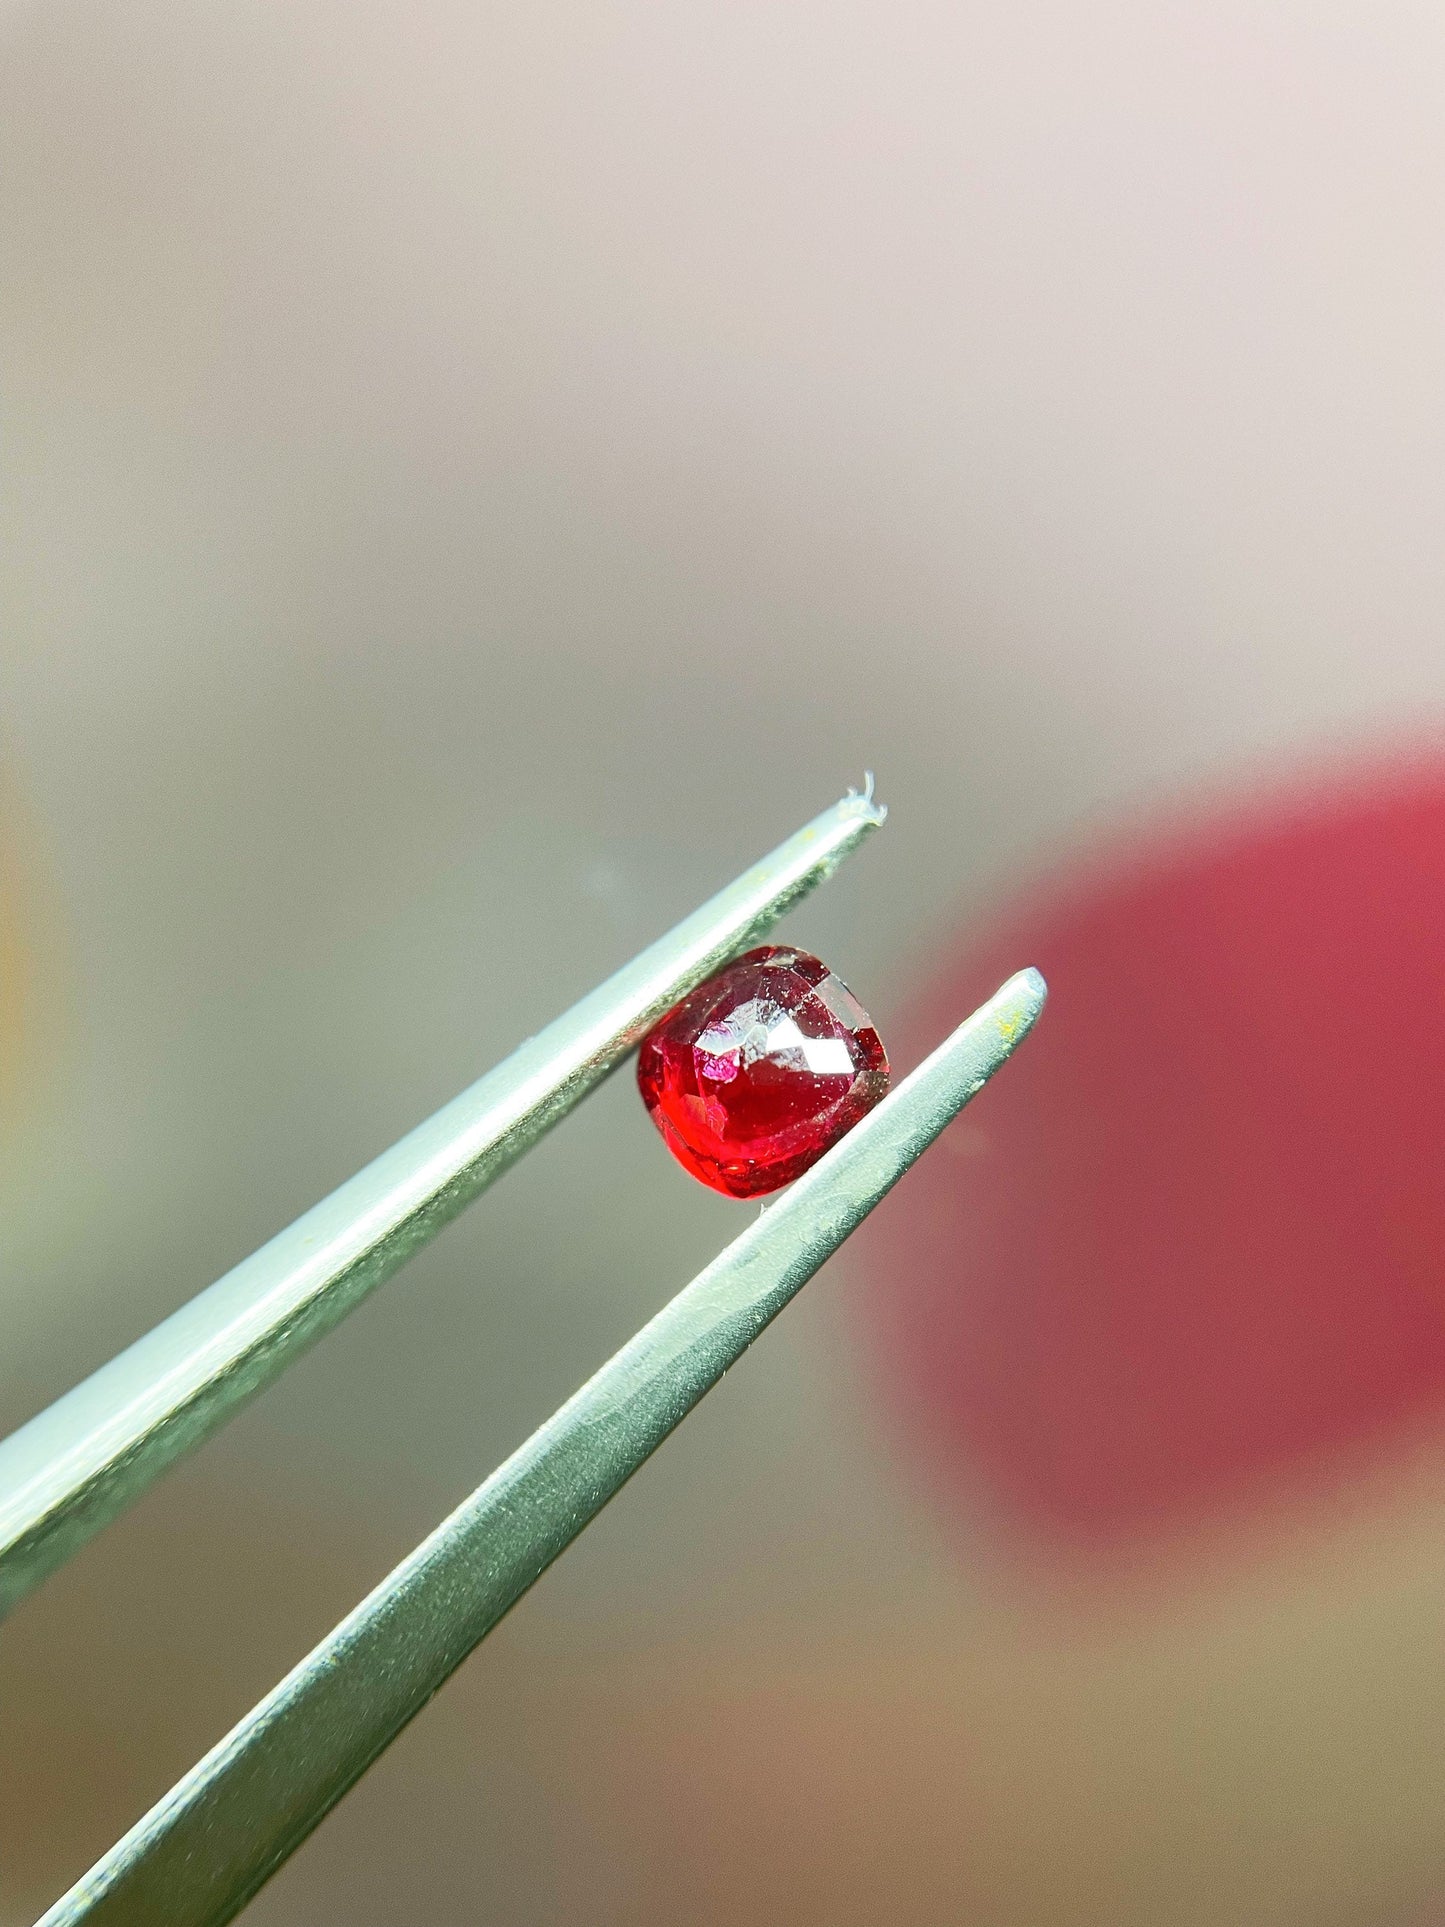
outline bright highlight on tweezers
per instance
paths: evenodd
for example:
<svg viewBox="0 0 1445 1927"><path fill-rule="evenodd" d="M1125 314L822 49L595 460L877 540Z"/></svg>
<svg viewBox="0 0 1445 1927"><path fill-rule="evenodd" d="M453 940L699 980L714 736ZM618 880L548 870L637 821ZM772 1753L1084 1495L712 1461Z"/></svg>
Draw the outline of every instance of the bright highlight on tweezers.
<svg viewBox="0 0 1445 1927"><path fill-rule="evenodd" d="M414 1254L621 1062L665 1011L765 933L775 919L822 881L885 817L866 791L851 791L267 1244L0 1444L0 1616L143 1492L176 1460L208 1437Z"/></svg>
<svg viewBox="0 0 1445 1927"><path fill-rule="evenodd" d="M1029 1033L1043 1006L1046 988L1036 970L1014 976L693 1280L397 1568L45 1915L39 1927L163 1920L171 1927L214 1927L233 1918L446 1679L757 1337ZM345 1222L344 1200L365 1201L368 1180L395 1159L410 1183L382 1196L415 1198L383 1276L617 1062L655 1020L822 876L883 816L870 797L849 796L409 1138L247 1263L252 1267L323 1213L338 1251L361 1248L367 1232ZM440 1162L465 1175L466 1195L429 1216ZM171 1320L78 1390L82 1394L139 1354L149 1363ZM444 1155L430 1165L407 1150L445 1120ZM494 1127L509 1091L513 1137ZM191 1312L248 1270L245 1265L186 1309ZM132 1494L122 1496L81 1528L82 1536ZM509 1145L492 1164L477 1142ZM322 1320L324 1331L354 1296Z"/></svg>

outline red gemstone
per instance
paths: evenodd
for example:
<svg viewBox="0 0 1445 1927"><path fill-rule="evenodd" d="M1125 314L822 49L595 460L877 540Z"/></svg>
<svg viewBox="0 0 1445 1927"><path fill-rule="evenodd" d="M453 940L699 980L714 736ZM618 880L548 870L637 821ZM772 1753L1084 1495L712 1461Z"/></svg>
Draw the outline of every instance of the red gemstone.
<svg viewBox="0 0 1445 1927"><path fill-rule="evenodd" d="M886 1054L868 1015L847 987L816 956L772 945L748 952L674 1008L643 1041L638 1068L639 1087L654 1122L677 1159L699 1180L738 1199L770 1193L801 1175L886 1094L889 1076Z"/></svg>

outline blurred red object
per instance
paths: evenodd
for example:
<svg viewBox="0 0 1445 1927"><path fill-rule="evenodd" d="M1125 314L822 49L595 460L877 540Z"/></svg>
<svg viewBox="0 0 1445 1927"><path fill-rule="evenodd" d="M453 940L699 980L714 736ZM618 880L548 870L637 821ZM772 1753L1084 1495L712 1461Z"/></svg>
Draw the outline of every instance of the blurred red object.
<svg viewBox="0 0 1445 1927"><path fill-rule="evenodd" d="M1044 887L944 967L901 1027L898 1060L910 1063L1012 968L1035 962L1049 979L1052 1001L1038 1038L954 1132L954 1147L925 1160L865 1234L884 1360L939 1484L955 1495L987 1489L1007 1521L1059 1546L1092 1552L1197 1517L1287 1477L1317 1477L1346 1450L1434 1416L1445 1400L1445 756L1279 794L1123 850L1079 881Z"/></svg>

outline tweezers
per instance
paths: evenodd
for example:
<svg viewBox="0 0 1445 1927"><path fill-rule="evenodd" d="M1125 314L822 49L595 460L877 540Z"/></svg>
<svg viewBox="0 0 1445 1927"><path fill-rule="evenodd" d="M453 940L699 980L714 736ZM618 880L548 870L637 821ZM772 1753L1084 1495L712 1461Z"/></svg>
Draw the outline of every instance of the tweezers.
<svg viewBox="0 0 1445 1927"><path fill-rule="evenodd" d="M1046 990L1036 970L1011 979L675 1297L396 1568L44 1915L38 1927L97 1923L205 1927L231 1920L512 1606L625 1483L1010 1055L1040 1015ZM625 1058L663 1013L755 940L884 821L870 782L811 822L249 1258L0 1444L0 1613L10 1607L276 1377L526 1151Z"/></svg>

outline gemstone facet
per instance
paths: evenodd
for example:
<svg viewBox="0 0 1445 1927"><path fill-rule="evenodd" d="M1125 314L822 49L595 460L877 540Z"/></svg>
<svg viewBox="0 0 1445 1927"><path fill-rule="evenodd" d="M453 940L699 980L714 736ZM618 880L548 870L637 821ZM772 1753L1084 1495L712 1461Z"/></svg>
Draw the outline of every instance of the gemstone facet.
<svg viewBox="0 0 1445 1927"><path fill-rule="evenodd" d="M791 948L770 945L745 954L667 1013L641 1044L638 1084L653 1121L679 1162L704 1183L737 1199L764 1195L796 1179L883 1097L890 1081L887 1058L870 1018L846 986L818 958Z"/></svg>

